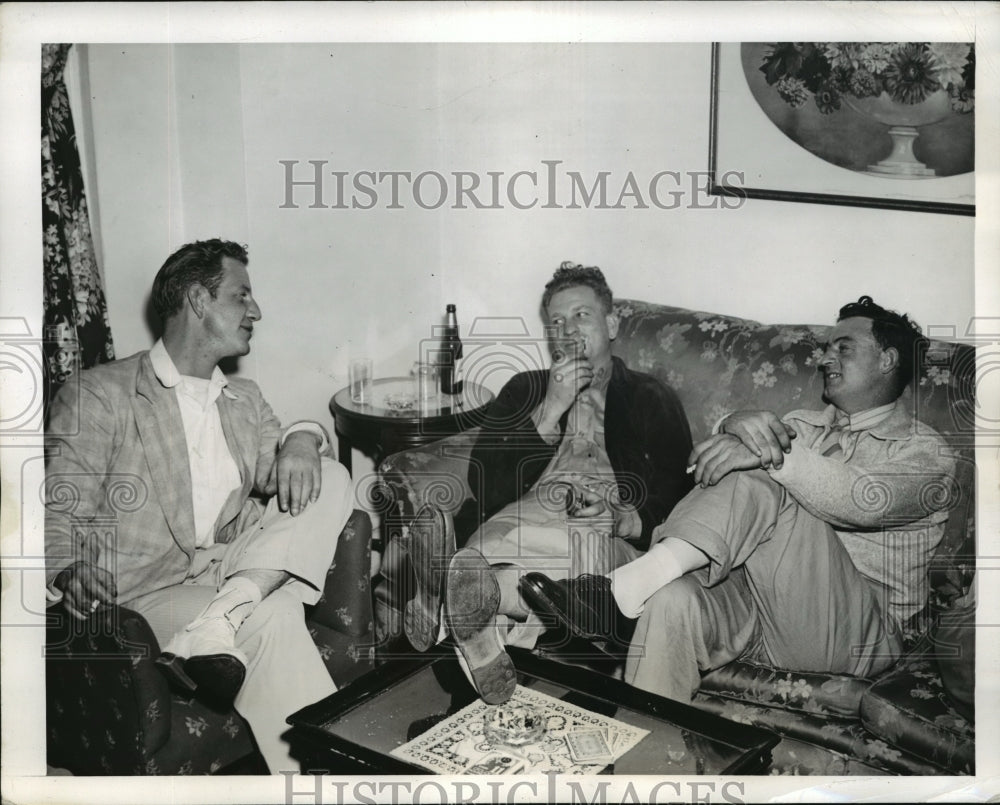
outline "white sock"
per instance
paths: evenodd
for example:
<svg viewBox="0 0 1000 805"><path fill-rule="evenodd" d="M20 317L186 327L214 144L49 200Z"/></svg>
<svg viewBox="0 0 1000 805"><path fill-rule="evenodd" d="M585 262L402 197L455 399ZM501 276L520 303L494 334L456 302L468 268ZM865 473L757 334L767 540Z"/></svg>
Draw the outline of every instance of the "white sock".
<svg viewBox="0 0 1000 805"><path fill-rule="evenodd" d="M660 542L653 545L646 554L612 571L608 575L611 581L612 591L619 608L626 617L636 618L642 613L645 601L662 587L683 575L683 571L677 559L666 544Z"/></svg>
<svg viewBox="0 0 1000 805"><path fill-rule="evenodd" d="M196 619L192 623L204 619L222 617L229 621L236 632L248 616L262 599L262 592L254 582L243 576L232 576L225 581L217 594Z"/></svg>

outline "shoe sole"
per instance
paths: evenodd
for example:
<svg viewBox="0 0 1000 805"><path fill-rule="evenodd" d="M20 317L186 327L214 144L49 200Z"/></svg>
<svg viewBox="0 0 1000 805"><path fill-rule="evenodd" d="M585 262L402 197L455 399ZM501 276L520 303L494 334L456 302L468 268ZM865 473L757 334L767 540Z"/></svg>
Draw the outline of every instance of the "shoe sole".
<svg viewBox="0 0 1000 805"><path fill-rule="evenodd" d="M190 658L183 658L166 651L156 661L156 665L175 686L189 694L200 693L221 703L232 703L246 679L246 667L241 661L229 654L201 655Z"/></svg>
<svg viewBox="0 0 1000 805"><path fill-rule="evenodd" d="M467 664L474 686L481 697L487 704L502 704L510 699L516 688L516 671L498 635L495 620L500 601L500 590L492 570L482 555L473 549L463 549L455 554L450 564L446 582L445 613L448 630Z"/></svg>
<svg viewBox="0 0 1000 805"><path fill-rule="evenodd" d="M441 594L448 564L456 549L453 525L450 515L433 507L425 506L416 514L407 537L400 540L400 544L409 556L416 580L416 594L404 607L403 628L410 643L417 651L426 652L439 641ZM434 519L426 525L419 522L426 512ZM430 539L421 535L424 528L430 528Z"/></svg>

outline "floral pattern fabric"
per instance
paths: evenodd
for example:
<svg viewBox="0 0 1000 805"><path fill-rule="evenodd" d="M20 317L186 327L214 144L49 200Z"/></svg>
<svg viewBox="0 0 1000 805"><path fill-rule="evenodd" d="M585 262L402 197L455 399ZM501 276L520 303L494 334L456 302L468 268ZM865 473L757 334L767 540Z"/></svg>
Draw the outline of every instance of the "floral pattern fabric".
<svg viewBox="0 0 1000 805"><path fill-rule="evenodd" d="M960 713L946 690L932 653L915 652L876 682L867 693L862 704L862 720L867 729L893 745L958 773L972 774L975 767L975 733L973 724Z"/></svg>
<svg viewBox="0 0 1000 805"><path fill-rule="evenodd" d="M47 401L59 386L75 371L114 359L114 351L102 281L95 257L75 133L64 77L65 68L71 44L42 44L41 119L41 147L44 307L44 334Z"/></svg>
<svg viewBox="0 0 1000 805"><path fill-rule="evenodd" d="M795 673L749 662L735 661L705 676L700 690L720 697L756 703L765 706L841 718L859 718L862 697L872 680L846 675L803 672Z"/></svg>
<svg viewBox="0 0 1000 805"><path fill-rule="evenodd" d="M336 684L342 687L373 668L375 655L374 621L370 582L372 524L368 514L359 510L355 510L339 536L337 550L328 572L323 594L319 602L307 612L307 625L319 652Z"/></svg>
<svg viewBox="0 0 1000 805"><path fill-rule="evenodd" d="M936 709L938 700L904 675L870 703L866 695L873 681L832 674L803 674L738 662L707 674L696 703L730 718L770 728L785 736L775 751L774 767L780 773L842 774L847 773L937 774L970 772L966 759L974 748L972 725L949 722L953 711ZM822 378L817 369L830 327L804 324L769 325L741 318L633 300L616 302L621 327L612 348L631 368L649 373L674 388L683 403L695 442L707 437L722 415L741 409L769 409L781 415L798 408L821 408ZM941 433L956 453L961 494L951 510L946 531L931 568L932 606L905 625L904 642L910 648L924 638L936 612L947 608L969 589L975 566L975 524L974 403L975 350L965 345L933 341L922 358L920 381L903 399L914 407L918 419ZM404 528L420 504L432 501L454 513L470 493L464 481L476 432L470 431L423 447L386 457L380 468L385 521L392 528ZM939 717L950 729L938 749L931 722L940 728ZM861 723L865 708L884 723L899 726L895 732L880 731L874 716ZM902 706L899 723L887 714Z"/></svg>
<svg viewBox="0 0 1000 805"><path fill-rule="evenodd" d="M233 709L217 710L200 700L173 692L153 661L160 651L155 637L144 617L121 607L102 609L84 624L71 618L58 606L50 610L46 649L48 752L48 764L81 775L138 775L211 774L246 761L256 751L249 726ZM341 688L374 667L373 621L369 577L371 562L371 521L367 514L356 509L342 531L321 600L307 612L307 626L335 683Z"/></svg>
<svg viewBox="0 0 1000 805"><path fill-rule="evenodd" d="M783 736L784 751L776 750L772 762L771 772L775 774L828 774L830 766L841 766L847 758L859 761L869 774L871 769L892 774L938 775L951 771L926 760L899 749L867 730L860 721L833 718L740 702L699 693L694 700L695 706L737 722L768 729ZM799 745L812 747L811 760L808 764L797 763L787 768L781 766L781 758L789 748L786 738Z"/></svg>
<svg viewBox="0 0 1000 805"><path fill-rule="evenodd" d="M248 726L233 710L221 714L200 701L173 694L162 674L153 666L157 643L146 621L135 612L117 607L100 611L99 615L82 625L58 607L51 611L46 653L48 752L48 764L86 775L203 774L215 772L255 751Z"/></svg>
<svg viewBox="0 0 1000 805"><path fill-rule="evenodd" d="M831 328L825 325L767 325L746 319L632 300L619 300L615 307L621 323L613 349L631 368L651 374L676 389L688 414L695 443L709 435L714 424L726 413L742 409L766 409L781 414L800 408L821 408L822 378L818 370L823 345ZM944 435L973 435L973 411L974 351L967 346L934 341L924 357L924 370L917 390L918 418Z"/></svg>

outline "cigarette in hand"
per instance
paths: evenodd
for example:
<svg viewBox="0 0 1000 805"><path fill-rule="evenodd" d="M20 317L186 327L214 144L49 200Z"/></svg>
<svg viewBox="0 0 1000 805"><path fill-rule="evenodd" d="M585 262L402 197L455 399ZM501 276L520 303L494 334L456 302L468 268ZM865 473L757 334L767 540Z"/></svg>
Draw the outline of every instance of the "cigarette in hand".
<svg viewBox="0 0 1000 805"><path fill-rule="evenodd" d="M696 464L692 464L686 468L686 474L690 474L694 472L695 471L697 466Z"/></svg>
<svg viewBox="0 0 1000 805"><path fill-rule="evenodd" d="M92 613L96 612L96 611L100 605L100 601L99 600L95 598L92 603L90 608L90 612Z"/></svg>

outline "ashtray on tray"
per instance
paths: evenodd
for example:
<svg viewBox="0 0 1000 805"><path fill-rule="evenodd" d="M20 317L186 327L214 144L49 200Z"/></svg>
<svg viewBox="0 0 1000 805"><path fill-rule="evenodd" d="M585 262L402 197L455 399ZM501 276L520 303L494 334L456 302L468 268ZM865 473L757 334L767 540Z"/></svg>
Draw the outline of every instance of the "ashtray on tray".
<svg viewBox="0 0 1000 805"><path fill-rule="evenodd" d="M515 747L534 742L545 733L545 717L536 709L528 705L517 704L497 705L486 717L483 728L484 735L491 743Z"/></svg>
<svg viewBox="0 0 1000 805"><path fill-rule="evenodd" d="M396 411L410 411L416 409L416 398L413 392L397 392L385 394L385 406L391 410Z"/></svg>

